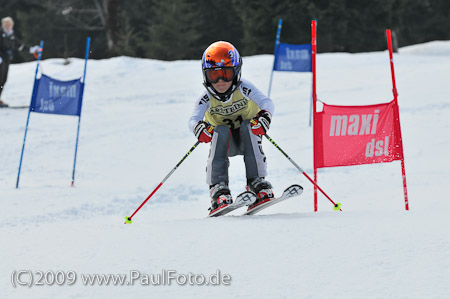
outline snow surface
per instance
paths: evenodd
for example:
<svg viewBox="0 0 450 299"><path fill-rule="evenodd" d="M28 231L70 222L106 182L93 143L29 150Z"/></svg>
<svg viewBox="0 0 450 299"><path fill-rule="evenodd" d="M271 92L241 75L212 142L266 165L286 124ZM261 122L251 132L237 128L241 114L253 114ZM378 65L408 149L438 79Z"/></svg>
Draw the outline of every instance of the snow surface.
<svg viewBox="0 0 450 299"><path fill-rule="evenodd" d="M361 166L328 168L319 171L319 185L336 201L342 203L343 212L336 212L325 197L319 196L319 213L313 213L313 187L279 151L266 141L262 144L268 157L269 177L278 195L290 184L299 183L306 189L300 198L288 200L251 217L235 216L244 211L238 209L230 216L212 219L206 218L209 202L204 173L209 146L202 144L191 154L133 219L133 225L123 225L124 217L131 214L172 169L196 141L186 124L195 102L203 88L199 61L176 61L170 62L124 57L89 61L82 118L75 188L70 187L77 122L77 117L36 114L31 115L19 190L15 185L27 114L27 110L0 109L0 194L1 206L0 229L0 298L376 298L450 298L450 202L448 197L450 134L450 41L429 43L401 49L395 56L395 62L410 204L411 211L405 211L404 205L400 162ZM356 54L341 53L319 54L317 63L318 97L326 103L344 105L381 103L393 100L388 52ZM274 76L272 95L276 110L269 134L285 152L312 176L312 131L308 125L312 74L276 72ZM217 269L233 278L228 286L169 285L87 286L82 284L81 274L128 274L132 269L148 275L174 269L179 274L215 274ZM36 63L12 64L3 99L11 105L29 104ZM12 286L11 273L20 270L77 272L78 281L70 286ZM267 92L273 55L244 57L243 76ZM45 74L60 79L71 79L82 76L83 60L73 58L71 64L65 66L62 59L49 59L42 62ZM230 187L235 195L244 189L245 180L242 157L232 157L230 163Z"/></svg>

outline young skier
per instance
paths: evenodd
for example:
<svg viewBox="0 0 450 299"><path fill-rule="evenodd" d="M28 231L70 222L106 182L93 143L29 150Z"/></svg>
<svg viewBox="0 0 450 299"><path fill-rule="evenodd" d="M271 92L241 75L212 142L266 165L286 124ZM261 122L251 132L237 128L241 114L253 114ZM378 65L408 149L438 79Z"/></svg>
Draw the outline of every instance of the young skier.
<svg viewBox="0 0 450 299"><path fill-rule="evenodd" d="M224 41L219 41L210 45L205 51L202 58L203 84L207 88L196 102L195 107L189 121L189 127L194 133L200 142L211 143L207 166L206 181L210 189L211 205L210 214L224 206L233 202L228 185L229 181L228 173L229 157L243 154L246 171L247 189L257 194L257 200L248 208L250 209L262 201L274 197L271 184L265 178L267 174L266 158L261 146L263 136L269 128L274 110L273 102L251 83L241 78L242 59L237 50L232 44Z"/></svg>

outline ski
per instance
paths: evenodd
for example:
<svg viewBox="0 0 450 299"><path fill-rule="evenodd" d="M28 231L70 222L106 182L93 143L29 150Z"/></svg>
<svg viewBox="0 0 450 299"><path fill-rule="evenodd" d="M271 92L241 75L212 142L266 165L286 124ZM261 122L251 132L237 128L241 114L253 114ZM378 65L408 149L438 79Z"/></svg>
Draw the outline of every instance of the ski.
<svg viewBox="0 0 450 299"><path fill-rule="evenodd" d="M303 190L303 188L299 185L295 184L285 189L281 197L269 199L267 199L253 206L250 206L246 212L242 215L253 215L268 207L283 201L289 198L298 196L302 194Z"/></svg>
<svg viewBox="0 0 450 299"><path fill-rule="evenodd" d="M252 203L256 201L256 196L253 192L249 191L245 191L241 193L233 200L234 201L230 204L226 204L219 207L209 213L208 217L211 217L222 216L229 213L234 210L243 206L248 206L252 204Z"/></svg>

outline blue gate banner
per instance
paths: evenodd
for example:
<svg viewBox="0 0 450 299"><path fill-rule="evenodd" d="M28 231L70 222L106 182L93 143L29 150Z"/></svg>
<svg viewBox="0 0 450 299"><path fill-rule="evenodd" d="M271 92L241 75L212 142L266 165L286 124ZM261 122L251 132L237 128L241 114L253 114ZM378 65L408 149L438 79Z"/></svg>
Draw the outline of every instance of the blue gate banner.
<svg viewBox="0 0 450 299"><path fill-rule="evenodd" d="M53 114L69 115L80 116L82 100L81 91L83 83L81 83L81 78L79 79L68 81L64 81L56 80L43 74L41 78L36 80L31 102L30 109L33 112Z"/></svg>
<svg viewBox="0 0 450 299"><path fill-rule="evenodd" d="M312 48L311 44L304 44L298 45L294 44L280 43L276 51L275 56L274 71L281 71L304 72L312 72Z"/></svg>

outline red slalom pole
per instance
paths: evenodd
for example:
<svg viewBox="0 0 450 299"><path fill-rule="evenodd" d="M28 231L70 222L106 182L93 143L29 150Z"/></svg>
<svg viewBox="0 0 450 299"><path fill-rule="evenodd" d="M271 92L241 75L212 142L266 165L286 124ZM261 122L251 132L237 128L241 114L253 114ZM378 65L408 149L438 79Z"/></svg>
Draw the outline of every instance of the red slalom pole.
<svg viewBox="0 0 450 299"><path fill-rule="evenodd" d="M131 216L127 216L126 215L124 224L128 224L127 223L131 224L132 222L132 218L145 204L157 191L163 184L173 173L198 145L201 142L197 141L185 155L178 163L170 172L158 185L151 193L141 204L135 211Z"/></svg>
<svg viewBox="0 0 450 299"><path fill-rule="evenodd" d="M387 28L386 35L388 47L390 63L392 81L393 89L392 89L394 97L395 105L394 113L395 113L398 126L398 130L400 142L402 156L401 161L401 168L402 174L403 186L405 205L405 209L409 211L409 202L407 188L406 178L405 163L403 151L403 144L401 131L400 124L399 107L398 102L398 93L396 85L395 76L393 57L393 50L392 43L391 30Z"/></svg>
<svg viewBox="0 0 450 299"><path fill-rule="evenodd" d="M323 195L334 205L334 209L342 211L340 208L341 204L340 203L336 203L314 182L299 165L296 164L280 147L266 134L267 135L264 135L284 156L304 175Z"/></svg>
<svg viewBox="0 0 450 299"><path fill-rule="evenodd" d="M316 77L317 79L316 72L316 65L317 43L317 20L312 20L311 24L312 28L312 32L311 34L312 38L311 42L312 46L312 86L313 116L313 152L315 156L316 150L315 151L316 144L316 138L315 129L316 127L315 118L317 110L317 90ZM314 162L314 184L315 182L314 191L314 212L317 212L318 208L318 197L316 185L317 185L317 169Z"/></svg>
<svg viewBox="0 0 450 299"><path fill-rule="evenodd" d="M395 74L393 60L393 50L392 45L391 30L387 28L386 32L388 48L389 52L390 64L391 69L391 73L393 88L393 93L395 101L397 102L397 98L398 94L396 86L395 78Z"/></svg>

